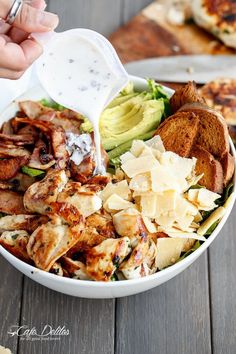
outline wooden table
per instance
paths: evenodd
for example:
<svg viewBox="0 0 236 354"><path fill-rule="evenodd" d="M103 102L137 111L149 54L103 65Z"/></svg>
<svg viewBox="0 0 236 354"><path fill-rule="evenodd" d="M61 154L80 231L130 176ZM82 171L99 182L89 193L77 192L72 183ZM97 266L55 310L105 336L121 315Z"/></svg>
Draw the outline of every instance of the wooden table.
<svg viewBox="0 0 236 354"><path fill-rule="evenodd" d="M70 297L49 290L24 277L0 256L0 344L10 348L16 354L152 354L206 354L210 353L221 354L236 354L236 221L234 209L228 222L217 239L207 252L202 256L187 270L180 275L165 284L145 293L135 296L113 300L89 300ZM50 0L49 9L58 13L61 18L61 25L63 29L81 26L93 28L107 35L149 2L148 0ZM49 341L28 341L15 336L11 337L8 332L12 325L24 325L30 328L34 327L39 331L47 324L54 328L66 326L70 333L59 340Z"/></svg>

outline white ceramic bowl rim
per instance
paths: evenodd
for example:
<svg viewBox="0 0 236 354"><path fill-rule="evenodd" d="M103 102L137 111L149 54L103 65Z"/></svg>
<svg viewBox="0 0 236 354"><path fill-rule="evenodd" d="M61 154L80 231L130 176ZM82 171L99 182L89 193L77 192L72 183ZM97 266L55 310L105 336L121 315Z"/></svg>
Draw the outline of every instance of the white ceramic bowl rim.
<svg viewBox="0 0 236 354"><path fill-rule="evenodd" d="M234 181L233 196L230 203L224 216L216 228L213 232L201 246L191 254L185 258L178 262L166 268L151 275L141 278L136 279L115 281L107 282L100 282L85 280L74 279L70 278L62 277L56 275L39 269L24 262L17 258L1 246L0 247L0 253L6 258L11 259L12 263L17 269L22 263L27 268L29 273L36 274L40 274L46 279L55 281L59 283L64 284L82 287L101 288L120 288L125 287L128 285L133 286L137 284L145 284L146 282L150 282L150 280L155 279L161 276L166 278L174 272L182 268L189 263L190 259L197 258L205 250L206 250L219 233L224 224L229 216L234 204L236 197L235 189L236 181L236 173L234 176ZM135 87L144 89L142 88L147 85L145 80L134 76L130 76L131 80L135 83ZM235 168L236 166L236 151L231 139L230 138L230 143L231 151L234 157L235 161ZM174 91L170 89L165 87L166 92L171 96Z"/></svg>

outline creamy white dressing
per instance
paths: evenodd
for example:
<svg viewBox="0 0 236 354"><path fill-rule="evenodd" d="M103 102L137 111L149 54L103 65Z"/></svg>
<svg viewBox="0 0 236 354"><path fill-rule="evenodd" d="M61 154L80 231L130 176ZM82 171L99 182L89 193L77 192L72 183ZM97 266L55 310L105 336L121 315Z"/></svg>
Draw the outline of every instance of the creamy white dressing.
<svg viewBox="0 0 236 354"><path fill-rule="evenodd" d="M76 165L80 165L80 164L87 155L91 153L92 147L92 140L90 135L88 134L82 134L80 135L72 133L67 133L66 135L67 139L67 143L66 147L68 152L69 152L70 158Z"/></svg>
<svg viewBox="0 0 236 354"><path fill-rule="evenodd" d="M84 115L91 121L94 131L94 138L96 149L96 173L105 173L101 157L101 145L99 129L99 119L102 112L105 107L119 92L128 82L128 76L122 66L113 48L105 38L93 31L80 29L69 31L55 35L42 58L39 70L40 79L44 87L52 98L60 104ZM73 153L71 159L77 164L80 160L81 153L77 149Z"/></svg>

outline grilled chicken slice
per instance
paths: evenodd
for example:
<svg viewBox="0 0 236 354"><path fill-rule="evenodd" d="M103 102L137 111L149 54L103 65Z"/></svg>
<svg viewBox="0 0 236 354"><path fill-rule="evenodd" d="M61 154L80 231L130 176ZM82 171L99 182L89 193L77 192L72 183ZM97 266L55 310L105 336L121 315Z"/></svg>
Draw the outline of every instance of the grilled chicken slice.
<svg viewBox="0 0 236 354"><path fill-rule="evenodd" d="M25 230L31 234L34 231L40 226L43 224L47 223L49 219L48 218L47 216L39 215L10 215L0 218L0 232L4 231Z"/></svg>
<svg viewBox="0 0 236 354"><path fill-rule="evenodd" d="M72 247L68 253L68 256L74 258L75 255L85 251L99 244L108 238L115 238L115 231L111 216L105 213L94 213L86 219L85 223L85 227L81 233L79 237L78 241L74 247Z"/></svg>
<svg viewBox="0 0 236 354"><path fill-rule="evenodd" d="M64 256L60 258L60 260L64 273L68 276L75 279L87 280L91 280L86 271L86 265L79 261L75 261L68 257Z"/></svg>
<svg viewBox="0 0 236 354"><path fill-rule="evenodd" d="M234 0L193 0L191 2L193 17L197 24L212 33L222 41L229 47L236 48L236 5Z"/></svg>
<svg viewBox="0 0 236 354"><path fill-rule="evenodd" d="M131 249L130 241L128 237L125 237L117 239L107 239L97 246L89 250L86 255L86 269L87 273L93 280L100 281L110 281L112 276L126 256L130 253Z"/></svg>
<svg viewBox="0 0 236 354"><path fill-rule="evenodd" d="M12 215L13 214L27 214L27 212L25 208L24 207L23 200L23 196L15 192L7 190L0 190L0 212Z"/></svg>
<svg viewBox="0 0 236 354"><path fill-rule="evenodd" d="M147 230L144 224L142 217L136 209L130 208L129 209L121 211L113 216L113 221L116 232L121 236L125 237L126 236L130 238L132 246L136 243L138 239L147 237Z"/></svg>
<svg viewBox="0 0 236 354"><path fill-rule="evenodd" d="M57 202L67 203L74 206L74 207L78 209L81 214L85 217L87 217L100 209L102 205L101 199L97 196L95 192L89 190L89 189L77 182L68 182L62 192L58 195Z"/></svg>
<svg viewBox="0 0 236 354"><path fill-rule="evenodd" d="M65 171L61 170L62 171L52 171L48 173L44 179L40 181L35 183L29 187L24 196L24 204L26 209L31 212L35 212L46 215L52 211L51 204L56 202L58 195L63 189L67 182L67 177Z"/></svg>
<svg viewBox="0 0 236 354"><path fill-rule="evenodd" d="M54 218L54 220L43 225L36 229L30 237L27 247L27 251L29 256L34 262L37 267L46 271L49 271L55 262L67 252L70 248L74 246L77 241L82 229L85 226L82 222L72 227L62 223L60 218Z"/></svg>
<svg viewBox="0 0 236 354"><path fill-rule="evenodd" d="M156 261L157 249L155 243L151 237L147 239L142 239L134 249L131 254L127 261L124 261L119 268L119 271L121 271L126 279L135 279L149 275L155 273L157 269Z"/></svg>
<svg viewBox="0 0 236 354"><path fill-rule="evenodd" d="M18 230L16 231L7 231L3 232L0 238L0 245L1 245L11 253L18 258L28 263L31 263L31 259L29 257L26 249L29 238L29 234L26 231L22 230Z"/></svg>

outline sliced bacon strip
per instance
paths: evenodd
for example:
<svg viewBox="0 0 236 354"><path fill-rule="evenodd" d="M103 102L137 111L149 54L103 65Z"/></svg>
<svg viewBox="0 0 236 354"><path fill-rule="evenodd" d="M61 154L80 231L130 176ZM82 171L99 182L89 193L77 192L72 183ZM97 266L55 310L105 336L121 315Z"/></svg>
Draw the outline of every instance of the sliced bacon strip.
<svg viewBox="0 0 236 354"><path fill-rule="evenodd" d="M29 159L27 156L23 156L25 157L16 157L8 159L4 159L0 160L0 180L3 181L8 181L8 180L13 178L18 172L22 166L26 165Z"/></svg>
<svg viewBox="0 0 236 354"><path fill-rule="evenodd" d="M11 124L11 120L8 121L3 123L1 130L1 133L4 134L9 134L7 135L13 134L13 129Z"/></svg>
<svg viewBox="0 0 236 354"><path fill-rule="evenodd" d="M39 133L38 129L32 126L28 125L22 127L17 131L17 135L31 135L33 138L35 142L38 139Z"/></svg>
<svg viewBox="0 0 236 354"><path fill-rule="evenodd" d="M32 125L39 129L44 133L50 137L54 154L55 157L57 161L58 167L63 170L66 166L69 156L66 147L66 139L65 132L62 127L55 126L53 123L39 120L34 120L27 118L22 118L16 117L14 121L18 122Z"/></svg>
<svg viewBox="0 0 236 354"><path fill-rule="evenodd" d="M44 106L38 102L24 101L19 104L20 108L29 118L33 119L37 119L45 121L52 122L54 125L62 127L66 131L74 133L80 133L80 126L83 120L82 116L72 110L66 109L62 111L56 111L51 108Z"/></svg>
<svg viewBox="0 0 236 354"><path fill-rule="evenodd" d="M52 109L44 106L38 102L28 100L26 101L19 102L19 106L21 111L23 111L26 115L28 117L32 119L35 119L40 117L41 115L51 111L51 112L55 111Z"/></svg>
<svg viewBox="0 0 236 354"><path fill-rule="evenodd" d="M24 207L23 202L23 196L22 196L15 192L6 190L0 190L0 212L12 215L13 214L28 214Z"/></svg>
<svg viewBox="0 0 236 354"><path fill-rule="evenodd" d="M47 153L47 149L46 145L44 141L40 139L40 140L37 141L35 145L35 148L28 164L28 166L34 168L43 170L47 170L48 169L56 163L56 162L51 154Z"/></svg>
<svg viewBox="0 0 236 354"><path fill-rule="evenodd" d="M0 158L20 157L28 157L30 156L30 152L27 150L23 148L14 146L11 147L0 144Z"/></svg>
<svg viewBox="0 0 236 354"><path fill-rule="evenodd" d="M32 145L34 142L34 138L33 136L28 134L20 135L14 135L0 134L0 142L7 144L9 143L12 144L19 146L28 145Z"/></svg>

